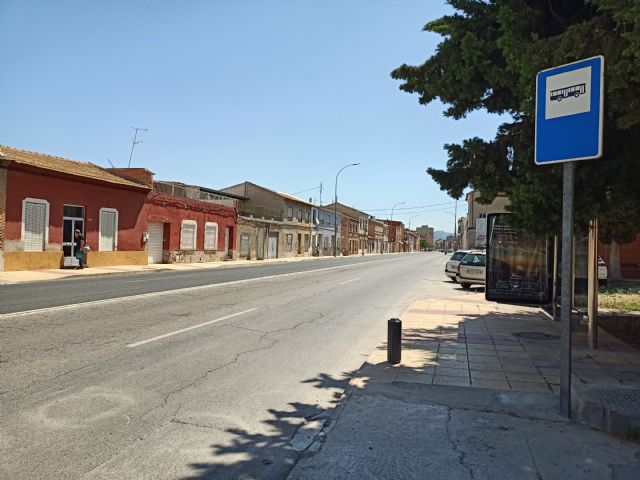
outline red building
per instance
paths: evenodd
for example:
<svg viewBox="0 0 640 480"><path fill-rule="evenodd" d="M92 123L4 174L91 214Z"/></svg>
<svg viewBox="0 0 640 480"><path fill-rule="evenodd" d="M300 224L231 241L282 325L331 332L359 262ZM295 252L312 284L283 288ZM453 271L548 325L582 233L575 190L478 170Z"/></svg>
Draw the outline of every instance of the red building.
<svg viewBox="0 0 640 480"><path fill-rule="evenodd" d="M89 263L95 266L121 264L147 264L143 234L146 230L146 219L142 213L150 187L117 176L91 163L81 162L0 146L0 268L5 271L55 268L75 265L73 235L75 229L82 230L91 249Z"/></svg>
<svg viewBox="0 0 640 480"><path fill-rule="evenodd" d="M404 236L404 226L401 221L385 220L384 223L388 225L389 229L389 233L388 235L392 253L400 252L404 251L404 244L403 240Z"/></svg>
<svg viewBox="0 0 640 480"><path fill-rule="evenodd" d="M145 169L104 169L92 164L0 146L0 270L7 271L55 268L75 266L73 232L76 228L82 231L91 250L86 257L88 266L186 262L205 262L234 257L234 242L237 214L237 200L212 190L200 189L198 198L162 193L153 189L153 174Z"/></svg>
<svg viewBox="0 0 640 480"><path fill-rule="evenodd" d="M200 200L178 197L154 191L149 194L147 201L148 241L149 263L188 263L217 261L234 257L234 241L237 224L237 212L236 208Z"/></svg>

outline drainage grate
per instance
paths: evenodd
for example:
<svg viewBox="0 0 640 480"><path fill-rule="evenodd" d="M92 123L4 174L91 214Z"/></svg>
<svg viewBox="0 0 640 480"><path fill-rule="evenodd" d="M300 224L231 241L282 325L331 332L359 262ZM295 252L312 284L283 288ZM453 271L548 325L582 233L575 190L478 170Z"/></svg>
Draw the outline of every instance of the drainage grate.
<svg viewBox="0 0 640 480"><path fill-rule="evenodd" d="M531 340L556 340L561 338L557 335L550 334L538 332L517 332L512 335L520 338Z"/></svg>

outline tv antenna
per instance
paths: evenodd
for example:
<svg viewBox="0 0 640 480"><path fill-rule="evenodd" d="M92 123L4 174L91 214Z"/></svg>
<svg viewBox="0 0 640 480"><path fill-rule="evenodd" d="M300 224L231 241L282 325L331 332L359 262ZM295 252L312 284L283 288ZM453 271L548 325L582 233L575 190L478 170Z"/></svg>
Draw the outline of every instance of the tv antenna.
<svg viewBox="0 0 640 480"><path fill-rule="evenodd" d="M136 127L130 127L135 130L134 137L132 141L132 145L128 166L127 168L130 168L133 153L135 145L140 144L138 143L143 143L142 136L142 134L140 134L140 138L138 138L138 132L148 132L148 129L144 128Z"/></svg>

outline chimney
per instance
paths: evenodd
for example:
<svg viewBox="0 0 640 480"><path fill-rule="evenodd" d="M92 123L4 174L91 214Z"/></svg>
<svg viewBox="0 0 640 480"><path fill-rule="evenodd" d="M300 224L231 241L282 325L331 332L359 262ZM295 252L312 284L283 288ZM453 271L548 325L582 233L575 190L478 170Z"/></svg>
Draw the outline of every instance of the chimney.
<svg viewBox="0 0 640 480"><path fill-rule="evenodd" d="M106 170L113 174L140 184L145 185L149 187L153 187L153 179L154 173L144 168L108 168Z"/></svg>

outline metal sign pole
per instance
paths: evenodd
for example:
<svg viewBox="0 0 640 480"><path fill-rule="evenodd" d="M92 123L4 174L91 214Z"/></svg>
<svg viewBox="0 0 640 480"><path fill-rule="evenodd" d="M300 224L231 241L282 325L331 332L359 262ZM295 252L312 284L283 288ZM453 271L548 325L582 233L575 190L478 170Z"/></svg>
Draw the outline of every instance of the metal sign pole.
<svg viewBox="0 0 640 480"><path fill-rule="evenodd" d="M594 349L598 349L598 256L598 219L595 218L590 221L589 228L589 253L588 292L588 338L589 348Z"/></svg>
<svg viewBox="0 0 640 480"><path fill-rule="evenodd" d="M554 235L553 249L553 267L552 300L552 313L554 321L558 321L557 313L557 309L558 275L558 249L559 245L558 239L558 235Z"/></svg>
<svg viewBox="0 0 640 480"><path fill-rule="evenodd" d="M563 203L562 226L561 309L561 330L562 328L560 355L560 401L561 413L569 419L571 415L571 321L572 307L573 249L574 180L575 168L575 162L570 161L563 164Z"/></svg>

